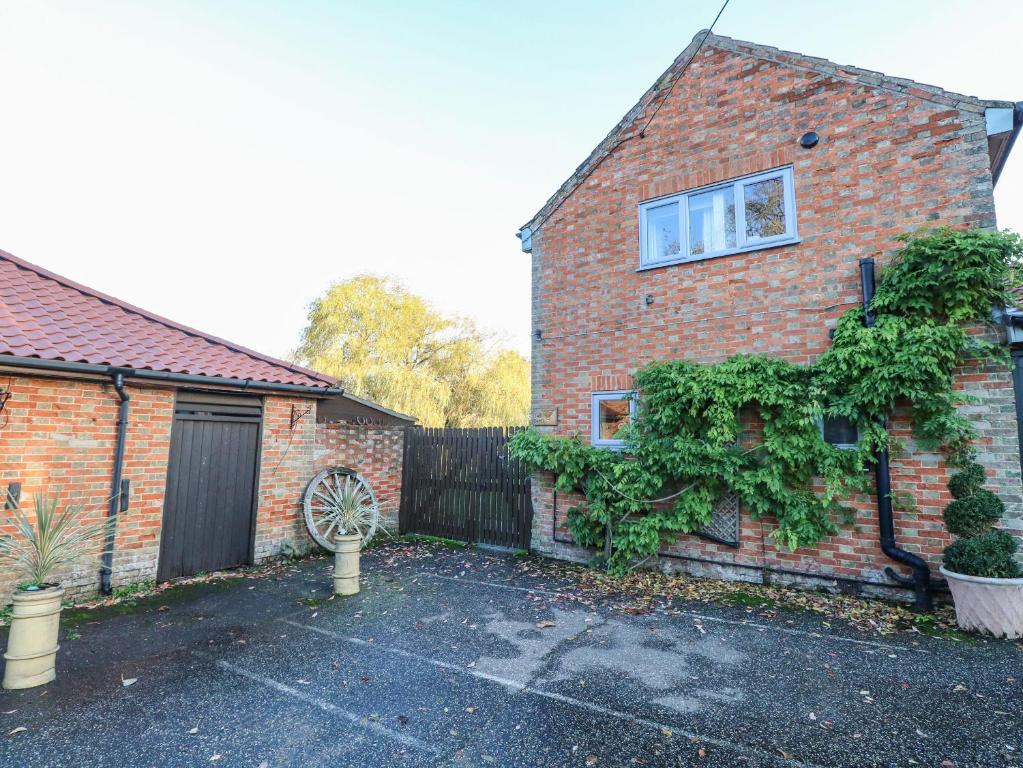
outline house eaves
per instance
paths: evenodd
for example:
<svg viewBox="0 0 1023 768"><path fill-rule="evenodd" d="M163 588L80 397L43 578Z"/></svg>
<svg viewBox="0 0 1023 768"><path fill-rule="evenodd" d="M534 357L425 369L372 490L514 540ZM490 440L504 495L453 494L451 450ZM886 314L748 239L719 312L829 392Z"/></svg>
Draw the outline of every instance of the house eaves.
<svg viewBox="0 0 1023 768"><path fill-rule="evenodd" d="M531 237L604 160L625 142L643 137L641 120L660 99L667 98L689 63L702 48L713 48L884 90L961 110L984 114L988 124L990 165L994 181L998 177L1020 128L1021 116L1018 105L1008 101L984 100L903 78L889 76L879 72L838 64L828 60L715 34L707 30L700 30L692 41L573 173L548 200L541 209L522 226L517 235L522 241L522 249L528 253ZM1012 126L1008 131L1004 130L1006 114L1011 115ZM992 122L1003 128L992 134Z"/></svg>

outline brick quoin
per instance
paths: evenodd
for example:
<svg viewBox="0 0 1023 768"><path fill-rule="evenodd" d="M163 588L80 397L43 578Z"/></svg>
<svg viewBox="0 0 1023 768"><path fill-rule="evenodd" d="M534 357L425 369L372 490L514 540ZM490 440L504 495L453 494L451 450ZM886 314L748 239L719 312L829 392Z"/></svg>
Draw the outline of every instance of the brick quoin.
<svg viewBox="0 0 1023 768"><path fill-rule="evenodd" d="M635 371L650 362L677 359L714 363L737 353L762 353L809 365L830 345L829 332L841 314L860 303L858 259L875 256L882 270L897 248L896 235L935 225L989 228L996 226L983 106L937 89L852 71L825 62L712 35L663 102L642 138L637 135L653 110L641 100L620 133L609 136L610 153L562 199L556 195L531 223L534 410L558 413L555 435L589 437L591 392L632 388ZM644 200L791 164L800 241L794 244L641 271L637 208ZM664 549L663 568L751 581L774 580L902 597L883 571L888 566L909 575L880 552L874 496L855 498L856 521L818 546L787 553L771 544L772 518L755 521L743 513L739 549L685 535ZM992 487L1007 504L1005 526L1020 529L1023 497L1011 375L1004 367L961 369L956 385L980 401L964 409L979 431L978 447ZM948 498L946 457L920 450L903 411L892 416L892 435L903 447L892 455L893 491L914 497L916 509L895 511L899 546L923 556L935 570L949 540L940 516ZM592 554L574 546L564 523L566 510L582 500L553 492L549 477L535 477L533 549L559 557L587 560ZM799 147L799 136L813 129L821 140L812 150Z"/></svg>

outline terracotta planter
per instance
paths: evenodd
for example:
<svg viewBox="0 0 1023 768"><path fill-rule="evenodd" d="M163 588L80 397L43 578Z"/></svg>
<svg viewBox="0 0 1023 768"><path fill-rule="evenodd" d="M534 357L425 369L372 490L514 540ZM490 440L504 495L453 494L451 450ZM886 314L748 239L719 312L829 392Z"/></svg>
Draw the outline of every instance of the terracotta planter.
<svg viewBox="0 0 1023 768"><path fill-rule="evenodd" d="M359 593L360 554L362 539L360 535L336 536L334 541L335 561L333 578L334 582L334 592L339 595L351 595Z"/></svg>
<svg viewBox="0 0 1023 768"><path fill-rule="evenodd" d="M18 689L29 688L45 684L55 679L55 658L58 648L59 620L64 589L58 586L34 591L16 591L13 600L13 606L7 652L3 655L6 661L3 683L4 689Z"/></svg>
<svg viewBox="0 0 1023 768"><path fill-rule="evenodd" d="M990 578L964 575L948 571L943 567L939 570L946 578L953 596L958 624L962 629L989 633L995 636L1013 639L1023 637L1023 578Z"/></svg>

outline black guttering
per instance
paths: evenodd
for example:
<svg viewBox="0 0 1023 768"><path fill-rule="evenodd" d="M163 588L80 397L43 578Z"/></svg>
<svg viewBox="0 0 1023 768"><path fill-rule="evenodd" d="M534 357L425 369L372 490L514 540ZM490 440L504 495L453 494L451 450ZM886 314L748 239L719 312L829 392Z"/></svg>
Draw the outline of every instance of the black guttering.
<svg viewBox="0 0 1023 768"><path fill-rule="evenodd" d="M886 448L877 453L875 466L879 535L882 551L890 558L912 568L913 576L908 578L899 574L890 566L885 568L885 575L902 584L912 585L915 595L915 607L920 610L931 611L932 603L929 566L921 557L899 548L896 543L893 514L889 459L889 453ZM872 327L876 318L870 308L875 292L875 264L872 257L860 260L861 287L865 326Z"/></svg>
<svg viewBox="0 0 1023 768"><path fill-rule="evenodd" d="M124 387L125 378L135 374L134 369L112 368L108 371L119 399L119 409L115 453L108 510L108 523L105 536L100 575L101 593L108 596L111 592L111 580L113 557L116 535L116 525L118 512L122 507L121 488L130 398Z"/></svg>
<svg viewBox="0 0 1023 768"><path fill-rule="evenodd" d="M190 385L222 386L264 392L300 393L325 397L336 396L344 393L343 388L326 386L322 387L222 377L187 374L141 369L134 369L129 378ZM0 365L58 372L111 376L118 370L133 370L131 369L119 369L113 366L49 360L8 355L0 355Z"/></svg>

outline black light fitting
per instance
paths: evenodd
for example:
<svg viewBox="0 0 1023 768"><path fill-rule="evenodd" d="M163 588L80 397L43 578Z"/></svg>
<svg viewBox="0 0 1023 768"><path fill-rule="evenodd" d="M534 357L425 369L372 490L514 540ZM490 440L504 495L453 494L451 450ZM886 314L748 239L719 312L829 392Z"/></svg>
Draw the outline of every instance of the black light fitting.
<svg viewBox="0 0 1023 768"><path fill-rule="evenodd" d="M818 144L820 139L819 135L813 131L809 131L802 136L799 141L800 146L806 149L812 148Z"/></svg>

